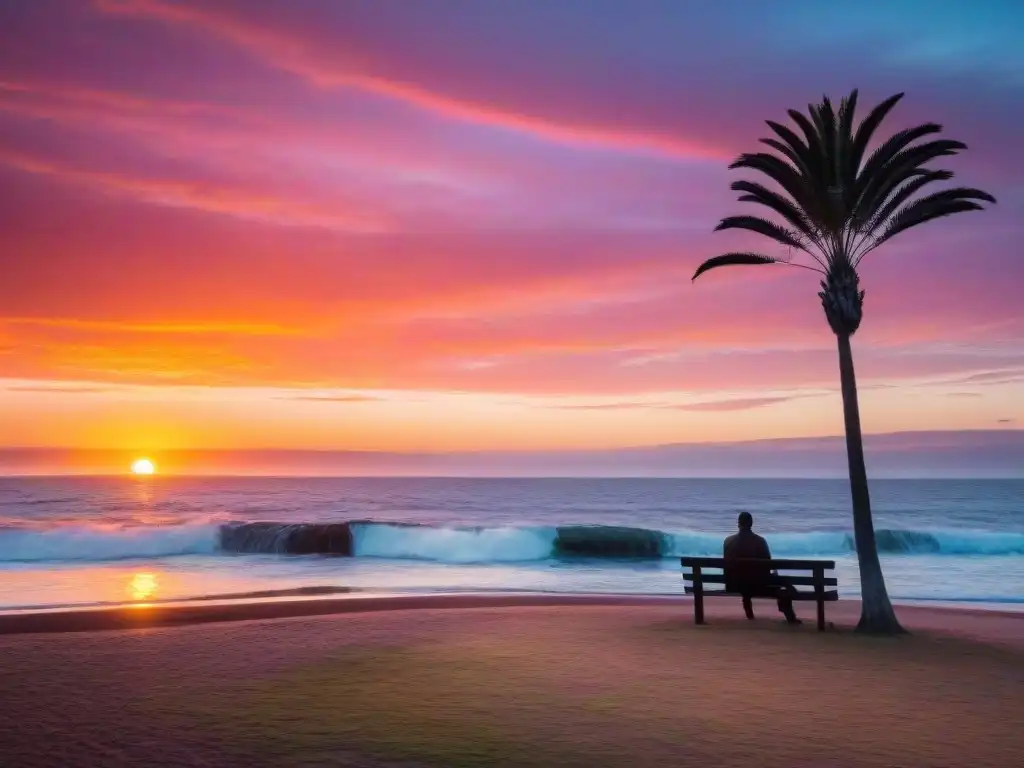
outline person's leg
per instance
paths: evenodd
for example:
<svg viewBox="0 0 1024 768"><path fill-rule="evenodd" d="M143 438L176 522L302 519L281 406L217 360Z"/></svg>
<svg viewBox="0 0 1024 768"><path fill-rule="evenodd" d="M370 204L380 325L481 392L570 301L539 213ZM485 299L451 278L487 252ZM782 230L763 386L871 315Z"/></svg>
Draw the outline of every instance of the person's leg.
<svg viewBox="0 0 1024 768"><path fill-rule="evenodd" d="M755 617L753 612L751 595L745 593L742 598L743 609L748 620L753 620Z"/></svg>
<svg viewBox="0 0 1024 768"><path fill-rule="evenodd" d="M797 591L793 585L784 577L773 575L772 580L772 585L776 592L777 598L778 609L785 617L788 622L795 623L799 621L795 614L793 607L793 598Z"/></svg>
<svg viewBox="0 0 1024 768"><path fill-rule="evenodd" d="M788 622L798 624L799 620L796 616L793 607L793 601L792 594L796 590L792 587L784 587L780 589L778 600L778 609L785 617Z"/></svg>

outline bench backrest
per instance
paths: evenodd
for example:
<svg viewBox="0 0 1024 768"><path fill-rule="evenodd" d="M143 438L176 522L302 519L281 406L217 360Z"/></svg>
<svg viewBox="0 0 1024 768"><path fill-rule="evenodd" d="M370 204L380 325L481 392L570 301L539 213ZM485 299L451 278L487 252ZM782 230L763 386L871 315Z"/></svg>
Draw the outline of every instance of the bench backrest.
<svg viewBox="0 0 1024 768"><path fill-rule="evenodd" d="M733 563L767 563L771 569L777 570L800 571L835 570L835 561L814 560L773 559L767 561L763 560L734 559L729 561ZM725 559L708 557L680 557L682 567L720 569L725 567Z"/></svg>
<svg viewBox="0 0 1024 768"><path fill-rule="evenodd" d="M823 560L761 559L743 559L737 558L728 561L732 564L757 564L770 570L811 572L811 576L796 576L785 574L786 581L793 586L810 586L815 588L815 592L819 593L826 587L835 587L838 583L835 577L826 577L826 572L834 570L836 562ZM695 557L680 557L683 568L689 567L692 572L683 571L684 582L692 583L703 592L703 584L728 584L724 573L706 573L704 569L724 569L725 558Z"/></svg>

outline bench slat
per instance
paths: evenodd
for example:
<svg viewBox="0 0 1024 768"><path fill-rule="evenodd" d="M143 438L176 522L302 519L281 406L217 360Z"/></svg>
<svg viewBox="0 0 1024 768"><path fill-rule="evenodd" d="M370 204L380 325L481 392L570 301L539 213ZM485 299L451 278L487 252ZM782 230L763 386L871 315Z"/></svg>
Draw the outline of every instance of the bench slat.
<svg viewBox="0 0 1024 768"><path fill-rule="evenodd" d="M703 597L724 597L741 598L743 594L736 592L730 592L723 590L703 590ZM813 602L817 601L818 597L814 592L801 591L792 595L792 600L796 602ZM837 590L827 590L822 593L822 598L826 601L837 601L839 598ZM752 599L775 599L774 596L764 596L754 595ZM694 588L689 586L685 587L685 594L694 594Z"/></svg>
<svg viewBox="0 0 1024 768"><path fill-rule="evenodd" d="M782 575L781 578L796 586L816 586L819 582L824 586L830 586L834 587L838 585L838 579L833 577L827 578L823 578L819 581L813 576L796 576ZM725 574L712 574L701 572L701 581L705 584L725 584ZM692 582L694 578L692 573L684 572L683 577L685 582Z"/></svg>
<svg viewBox="0 0 1024 768"><path fill-rule="evenodd" d="M814 570L820 568L831 570L835 570L835 562L824 560L808 560L776 559L769 560L773 569L786 570ZM724 558L698 557L680 557L682 567L723 568L725 564ZM764 562L762 559L750 562ZM743 562L743 560L737 560L732 562Z"/></svg>

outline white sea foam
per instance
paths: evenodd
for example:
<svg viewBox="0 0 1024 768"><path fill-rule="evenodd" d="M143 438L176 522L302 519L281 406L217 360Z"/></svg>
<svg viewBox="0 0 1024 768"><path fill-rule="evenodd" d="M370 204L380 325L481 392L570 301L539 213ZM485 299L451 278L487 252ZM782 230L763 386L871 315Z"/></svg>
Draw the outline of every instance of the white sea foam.
<svg viewBox="0 0 1024 768"><path fill-rule="evenodd" d="M217 548L217 525L181 525L177 526L154 526L113 529L63 526L45 530L0 530L0 562L73 561L104 561L134 558L153 558L192 554L213 554Z"/></svg>
<svg viewBox="0 0 1024 768"><path fill-rule="evenodd" d="M474 529L359 523L352 526L354 556L402 559L415 559L454 563L522 562L543 560L551 556L555 537L554 529L509 527Z"/></svg>
<svg viewBox="0 0 1024 768"><path fill-rule="evenodd" d="M931 534L939 544L939 553L944 554L967 555L1001 555L1024 554L1024 533L1007 532L1003 533L996 533L985 531L959 530L939 530Z"/></svg>

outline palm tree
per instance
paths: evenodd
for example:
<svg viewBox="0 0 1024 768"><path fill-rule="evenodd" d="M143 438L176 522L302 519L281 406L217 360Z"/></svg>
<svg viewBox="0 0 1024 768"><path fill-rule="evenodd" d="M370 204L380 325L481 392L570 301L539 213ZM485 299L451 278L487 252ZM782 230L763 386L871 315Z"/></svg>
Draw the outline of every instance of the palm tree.
<svg viewBox="0 0 1024 768"><path fill-rule="evenodd" d="M724 218L715 230L739 229L757 233L787 248L785 259L749 252L733 252L708 259L697 268L693 279L714 268L736 265L782 264L814 270L822 274L819 296L828 323L837 338L856 546L861 580L862 610L858 631L892 634L903 633L888 596L877 552L865 464L851 338L861 324L864 295L857 270L864 256L905 231L943 216L983 209L981 202L995 203L994 197L979 189L957 187L920 195L930 184L951 180L952 172L925 167L933 160L957 154L966 144L946 139L921 140L939 133L942 127L931 122L892 134L868 154L876 130L904 94L897 94L879 104L855 127L856 89L839 104L838 114L826 96L819 105L809 105L807 115L792 109L787 112L800 133L770 120L767 124L776 137L759 139L774 151L742 155L730 167L760 172L776 184L775 190L753 181L735 181L730 188L741 193L739 201L756 203L771 210L773 218L745 215ZM804 259L803 263L791 257L795 253Z"/></svg>

